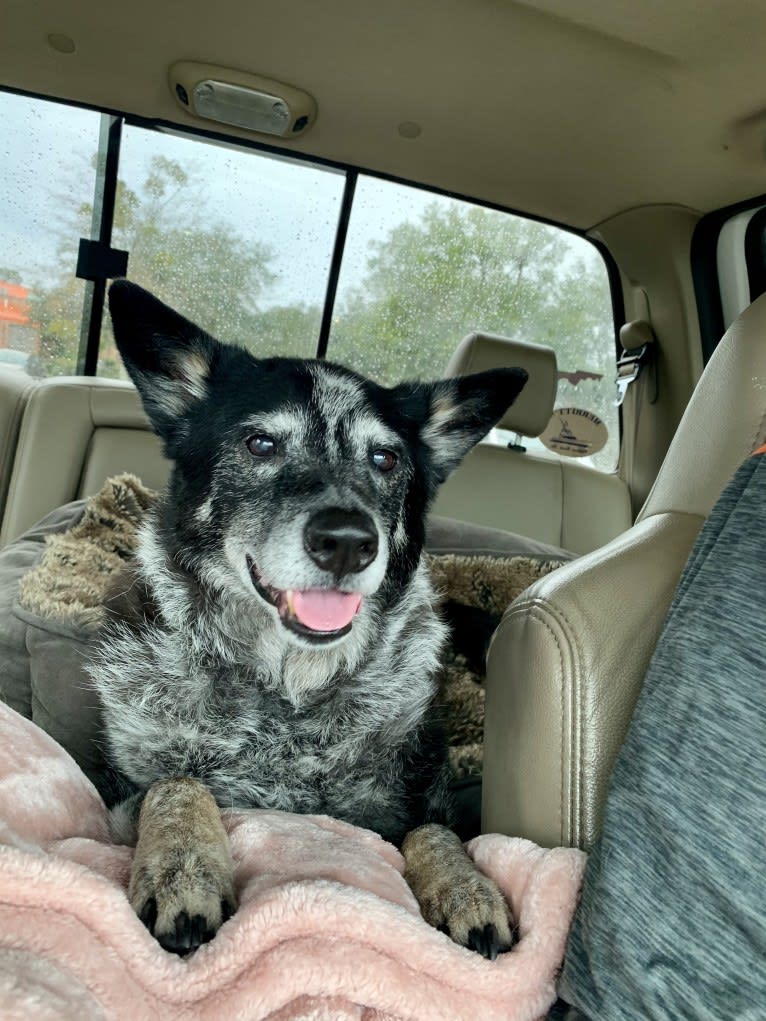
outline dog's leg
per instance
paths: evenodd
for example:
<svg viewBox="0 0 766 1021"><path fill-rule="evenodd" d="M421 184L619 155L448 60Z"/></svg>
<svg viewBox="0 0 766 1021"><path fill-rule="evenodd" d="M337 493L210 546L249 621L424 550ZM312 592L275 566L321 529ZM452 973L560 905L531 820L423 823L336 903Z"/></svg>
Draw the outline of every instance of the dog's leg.
<svg viewBox="0 0 766 1021"><path fill-rule="evenodd" d="M202 783L189 778L174 778L155 782L145 794L138 819L138 836L128 892L129 899L138 916L166 950L182 954L188 953L213 937L220 926L236 908L231 851L216 802Z"/></svg>
<svg viewBox="0 0 766 1021"><path fill-rule="evenodd" d="M513 941L513 925L510 910L502 894L493 881L478 870L467 854L456 834L443 825L426 824L408 833L401 848L406 863L405 877L419 904L425 920L435 927L445 930L455 942L476 951L491 960L511 948Z"/></svg>

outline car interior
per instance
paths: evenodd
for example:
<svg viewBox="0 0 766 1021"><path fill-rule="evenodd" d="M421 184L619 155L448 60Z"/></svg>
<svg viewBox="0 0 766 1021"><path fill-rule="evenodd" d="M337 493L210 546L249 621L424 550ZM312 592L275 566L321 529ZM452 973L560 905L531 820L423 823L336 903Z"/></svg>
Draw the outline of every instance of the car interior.
<svg viewBox="0 0 766 1021"><path fill-rule="evenodd" d="M0 547L8 547L52 510L97 493L108 478L129 471L154 490L163 486L169 468L111 340L104 298L111 279L127 275L220 338L262 353L328 357L390 384L400 379L461 375L503 365L527 368L530 382L505 417L444 484L432 510L432 551L504 555L508 549L566 563L537 580L507 606L488 649L480 828L554 846L591 849L600 832L609 778L681 572L700 529L733 471L766 437L766 104L761 50L751 42L766 33L766 8L744 0L722 4L536 0L394 0L381 6L303 0L131 5L8 0L0 34L0 482Z"/></svg>

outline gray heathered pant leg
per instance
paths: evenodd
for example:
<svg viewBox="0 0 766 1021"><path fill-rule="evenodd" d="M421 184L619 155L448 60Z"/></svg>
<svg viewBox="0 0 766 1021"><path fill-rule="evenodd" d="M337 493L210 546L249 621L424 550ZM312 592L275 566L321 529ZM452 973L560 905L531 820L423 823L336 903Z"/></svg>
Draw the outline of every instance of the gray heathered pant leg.
<svg viewBox="0 0 766 1021"><path fill-rule="evenodd" d="M586 1016L593 1021L655 1021L766 1021L766 454L752 458L739 469L711 514L687 563L613 774L603 832L587 866L582 900L574 921L562 978L562 996L577 1007L568 1017Z"/></svg>

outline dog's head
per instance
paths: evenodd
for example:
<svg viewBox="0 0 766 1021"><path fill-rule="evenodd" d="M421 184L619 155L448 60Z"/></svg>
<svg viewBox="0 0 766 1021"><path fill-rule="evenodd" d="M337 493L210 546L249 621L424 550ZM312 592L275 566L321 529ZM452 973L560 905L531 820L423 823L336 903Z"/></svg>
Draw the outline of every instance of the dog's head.
<svg viewBox="0 0 766 1021"><path fill-rule="evenodd" d="M523 387L528 374L522 369L502 369L430 383L404 383L388 389L326 361L285 358L258 359L239 347L220 343L137 286L120 280L110 288L109 300L115 339L125 365L137 387L147 413L174 466L163 525L172 556L205 584L249 598L258 617L271 620L288 640L303 646L339 643L365 615L367 605L392 605L399 599L418 564L423 543L425 512L438 486L498 420Z"/></svg>

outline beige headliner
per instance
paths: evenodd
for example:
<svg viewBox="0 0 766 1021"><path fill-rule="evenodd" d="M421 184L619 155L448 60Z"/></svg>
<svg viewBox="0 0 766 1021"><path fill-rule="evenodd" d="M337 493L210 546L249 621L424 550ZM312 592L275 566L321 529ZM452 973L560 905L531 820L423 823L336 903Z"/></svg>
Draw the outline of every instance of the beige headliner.
<svg viewBox="0 0 766 1021"><path fill-rule="evenodd" d="M177 59L195 59L243 69L297 85L312 93L318 102L319 120L305 138L287 147L411 179L587 228L630 208L651 203L676 203L703 211L766 192L766 4L760 0L406 0L232 0L137 0L118 4L110 0L5 0L0 15L0 81L9 86L157 118L205 126L184 114L167 89L167 68ZM72 56L55 52L46 41L53 31L71 36L78 47ZM398 135L399 123L418 122L423 132L413 141Z"/></svg>

